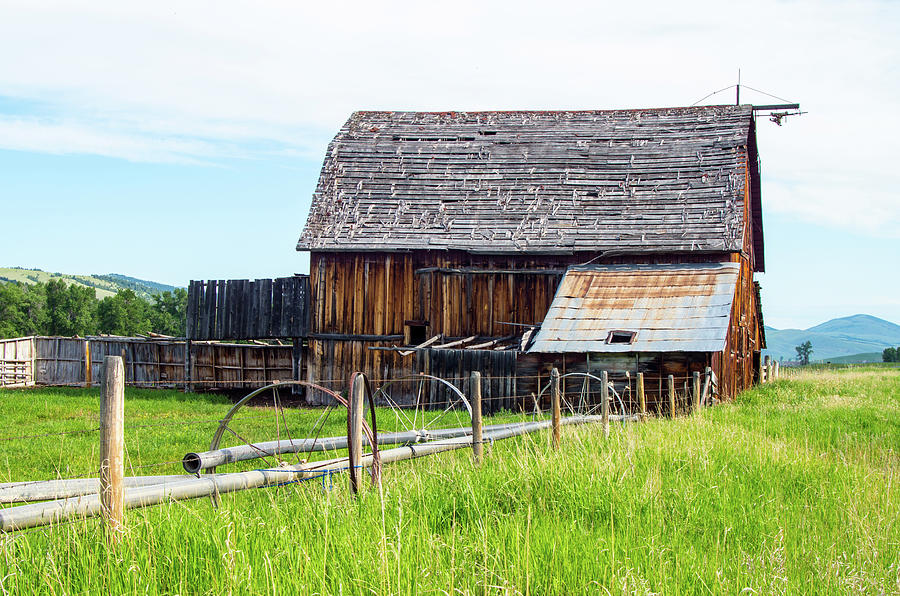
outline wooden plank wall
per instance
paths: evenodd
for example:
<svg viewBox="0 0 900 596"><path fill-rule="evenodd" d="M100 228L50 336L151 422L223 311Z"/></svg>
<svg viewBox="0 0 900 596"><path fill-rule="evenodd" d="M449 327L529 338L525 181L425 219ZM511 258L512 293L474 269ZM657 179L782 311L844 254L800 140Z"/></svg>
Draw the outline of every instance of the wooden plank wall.
<svg viewBox="0 0 900 596"><path fill-rule="evenodd" d="M25 384L79 386L85 385L87 358L90 358L92 384L97 387L102 379L102 367L106 355L123 356L126 383L131 386L150 388L177 388L184 384L185 341L149 340L140 338L110 337L73 338L69 337L35 337L0 341L0 370L7 371L7 364L19 366L21 359L31 363ZM194 367L194 390L222 389L231 390L250 389L275 382L292 380L292 347L204 342L191 344L191 355ZM10 379L21 378L22 373L16 372ZM4 382L1 386L14 386Z"/></svg>
<svg viewBox="0 0 900 596"><path fill-rule="evenodd" d="M720 382L720 394L725 398L732 398L742 391L750 387L759 380L758 359L759 352L765 347L763 324L760 318L761 307L758 302L759 297L753 277L756 266L752 231L754 225L762 225L754 221L751 206L750 163L747 161L744 206L744 249L742 253L733 255L731 260L740 264L738 283L737 283L725 349L712 357L712 366Z"/></svg>
<svg viewBox="0 0 900 596"><path fill-rule="evenodd" d="M0 387L10 388L32 386L35 382L35 362L34 358L35 352L35 338L31 337L0 340Z"/></svg>
<svg viewBox="0 0 900 596"><path fill-rule="evenodd" d="M411 320L426 323L428 338L439 333L451 340L472 335L495 338L522 332L523 328L501 323L540 324L546 314L564 270L568 265L582 263L592 257L583 255L513 256L500 257L448 251L420 253L311 253L311 321L309 344L308 380L342 383L356 370L365 371L374 379L412 374L418 369L410 356L403 358L393 353L368 348L403 345L404 323ZM603 263L651 263L740 261L740 255L729 253L695 255L622 255L604 259ZM748 329L753 329L756 318L753 292L736 295L739 312L746 313ZM741 369L741 381L728 380L728 396L752 383L752 364ZM744 258L741 269L741 284L752 283L752 264ZM680 356L673 356L670 365L676 375L682 366ZM752 359L752 349L740 357ZM731 380L733 366L725 374ZM716 372L722 378L722 366Z"/></svg>
<svg viewBox="0 0 900 596"><path fill-rule="evenodd" d="M469 395L469 377L476 369L483 374L484 413L518 407L516 399L516 352L487 350L421 349L405 355L393 350L369 350L368 347L385 347L389 342L322 340L310 340L307 378L312 382L340 392L346 390L350 375L357 371L367 374L373 390L391 381L391 398L400 406L411 406L417 403L436 408L452 399L452 390L436 382L428 381L423 385L416 379L398 380L405 377L415 377L420 372L443 378L458 387L464 394ZM325 405L333 402L328 395L316 390L308 390L307 401L310 405Z"/></svg>
<svg viewBox="0 0 900 596"><path fill-rule="evenodd" d="M37 385L83 385L85 380L85 340L80 338L52 337L35 337L35 380Z"/></svg>
<svg viewBox="0 0 900 596"><path fill-rule="evenodd" d="M517 394L517 372L516 351L470 350L442 349L440 350L419 350L416 355L417 367L421 372L447 380L461 390L467 397L471 395L470 378L472 372L479 371L482 375L482 412L488 414L503 410L522 410L523 401ZM443 409L458 399L452 390L445 385L434 381L429 381L423 392L423 406L434 409Z"/></svg>
<svg viewBox="0 0 900 596"><path fill-rule="evenodd" d="M309 276L297 276L272 279L191 281L189 285L186 319L187 337L192 340L223 340L306 337L308 330Z"/></svg>
<svg viewBox="0 0 900 596"><path fill-rule="evenodd" d="M646 404L650 412L668 414L667 376L675 376L679 407L686 406L685 396L689 391L690 378L694 371L703 373L711 361L711 355L706 353L673 353L623 353L611 354L601 353L579 354L520 354L518 359L519 391L523 394L529 407L533 407L532 393L535 397L543 390L539 405L544 411L550 408L550 399L548 389L550 370L555 366L562 375L573 373L588 373L599 377L602 371L606 371L627 411L637 411L636 379L639 372L644 374ZM583 377L575 376L561 379L561 387L565 399L574 404L583 398L588 405L596 405L600 398L600 382ZM618 412L619 406L617 398L614 407Z"/></svg>

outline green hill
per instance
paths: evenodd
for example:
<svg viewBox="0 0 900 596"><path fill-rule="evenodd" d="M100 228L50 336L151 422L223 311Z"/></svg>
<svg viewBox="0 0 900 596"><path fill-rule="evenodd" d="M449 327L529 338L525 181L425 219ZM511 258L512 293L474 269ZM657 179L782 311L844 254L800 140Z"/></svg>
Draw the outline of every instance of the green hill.
<svg viewBox="0 0 900 596"><path fill-rule="evenodd" d="M859 314L852 316L837 318L804 330L766 328L766 336L768 349L763 352L781 360L791 360L797 356L794 347L808 340L812 343L813 348L812 361L828 360L835 361L838 357L867 356L873 353L881 353L884 348L900 346L900 325L869 315Z"/></svg>
<svg viewBox="0 0 900 596"><path fill-rule="evenodd" d="M864 353L845 356L831 357L827 358L828 362L836 364L848 364L871 363L882 363L882 352L872 352L870 353Z"/></svg>
<svg viewBox="0 0 900 596"><path fill-rule="evenodd" d="M112 273L101 275L97 274L87 275L48 272L38 269L28 269L17 267L0 267L0 282L7 282L14 281L28 284L37 283L45 283L53 279L61 279L67 284L74 284L94 288L98 299L113 295L121 289L130 289L144 299L150 299L153 295L174 290L175 286L168 285Z"/></svg>

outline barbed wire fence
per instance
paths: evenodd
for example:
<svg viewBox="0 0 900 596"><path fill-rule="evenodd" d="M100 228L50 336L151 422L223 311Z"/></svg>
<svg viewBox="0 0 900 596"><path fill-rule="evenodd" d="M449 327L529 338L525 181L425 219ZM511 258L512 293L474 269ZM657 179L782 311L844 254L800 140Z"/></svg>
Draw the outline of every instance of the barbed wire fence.
<svg viewBox="0 0 900 596"><path fill-rule="evenodd" d="M458 376L426 379L413 375L403 381L409 384L438 381L456 390L461 398L401 401L381 389L398 379L375 379L371 383L378 388L368 400L382 408L379 431L403 429L423 431L452 413L458 426L467 427L460 415L464 405L469 411L471 427L461 436L428 440L427 432L407 446L389 449L392 458L412 459L447 450L481 445L519 434L552 427L557 430L560 423L553 404L567 411L569 421L592 421L602 418L607 428L610 415L624 422L646 416L691 412L699 404L698 375L628 375L598 386L598 377L588 373L570 373L565 381L552 389L548 375L515 375L516 386L526 381L539 390L505 395L482 396L478 397L479 427L481 406L494 402L515 406L510 410L500 410L498 416L507 425L487 432L484 438L475 437L475 416L467 398L460 390L474 377ZM151 440L158 440L160 431L171 429L192 431L197 438L203 429L224 429L232 435L233 442L257 450L250 461L261 460L267 465L245 464L244 473L253 472L263 475L257 486L275 486L320 480L324 489L332 485L332 476L341 472L380 467L373 409L369 452L353 451L351 433L347 437L347 449L321 449L324 459L318 462L300 458L300 451L282 452L257 446L256 434L273 427L276 442L290 445L311 439L312 444L329 439L321 436L338 404L347 400L347 416L354 415L353 387L344 379L317 380L318 388L335 398L335 402L313 410L286 407L279 393L292 382L272 384L268 395L226 420L219 417L198 417L180 420L126 423L123 428L131 440L123 442L124 460L133 480L147 470L167 471L184 463L184 459L143 457L140 449L142 433L147 433ZM68 430L47 432L24 432L0 437L0 442L8 444L18 443L31 445L33 459L41 459L33 448L38 444L53 452L45 455L42 460L62 462L65 450L95 442L104 428L90 426ZM4 490L33 488L49 481L81 481L95 479L97 466L73 469L63 464L44 468L44 480L10 481L0 485L0 504ZM15 521L3 524L5 514L13 510L0 508L0 529L16 529ZM305 420L294 420L293 414L300 411L317 412ZM496 379L509 380L509 375L479 377L479 383ZM182 476L186 479L217 479L213 475ZM248 423L248 429L237 429L238 423ZM129 444L138 446L134 454L129 453ZM655 384L657 391L643 391ZM426 410L433 414L426 423ZM549 388L550 400L544 397ZM666 398L670 410L664 408ZM286 411L291 410L291 421Z"/></svg>

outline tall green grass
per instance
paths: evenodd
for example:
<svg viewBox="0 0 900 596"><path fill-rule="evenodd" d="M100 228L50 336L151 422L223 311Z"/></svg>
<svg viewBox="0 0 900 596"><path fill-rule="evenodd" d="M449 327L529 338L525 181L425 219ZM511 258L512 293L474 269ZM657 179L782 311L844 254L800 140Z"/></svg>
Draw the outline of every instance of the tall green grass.
<svg viewBox="0 0 900 596"><path fill-rule="evenodd" d="M607 441L597 427L564 428L562 449L552 452L546 432L500 442L490 447L482 467L474 467L470 452L463 450L386 467L382 492L369 487L358 501L348 495L345 477L335 475L333 489L325 491L319 481L225 495L218 511L205 499L128 512L128 532L118 548L105 547L96 519L5 536L0 543L0 593L244 594L591 593L683 594L730 593L900 593L900 490L897 485L900 468L900 371L855 369L801 373L746 393L736 401L687 418L614 426ZM79 392L44 398L58 414L78 408ZM142 453L166 454L180 439L170 438L167 446L142 443ZM0 393L0 409L24 394ZM13 457L5 467L10 474L19 470ZM69 456L87 466L86 452Z"/></svg>

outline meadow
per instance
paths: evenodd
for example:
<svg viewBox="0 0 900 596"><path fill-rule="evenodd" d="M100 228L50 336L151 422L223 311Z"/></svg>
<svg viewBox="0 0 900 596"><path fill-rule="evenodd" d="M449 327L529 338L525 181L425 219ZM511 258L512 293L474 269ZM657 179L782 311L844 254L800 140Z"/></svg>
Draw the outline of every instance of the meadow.
<svg viewBox="0 0 900 596"><path fill-rule="evenodd" d="M614 425L608 440L597 427L563 428L561 449L553 452L546 432L495 443L477 467L467 449L385 467L382 491L367 488L358 500L349 496L345 477L223 495L218 511L205 498L127 512L128 531L117 548L106 545L95 519L0 536L0 593L232 594L603 593L623 594L792 593L900 593L900 370L873 367L791 372L779 381L743 393L735 402L706 409L691 417ZM96 466L96 433L59 434L96 428L98 403L97 391L73 389L0 390L0 481L89 475ZM126 390L128 466L135 473L176 473L182 453L204 447L230 402L219 396ZM272 408L250 408L237 423L244 433L272 433ZM297 427L312 426L322 410L289 411ZM346 422L337 411L326 423L321 435L342 434Z"/></svg>

